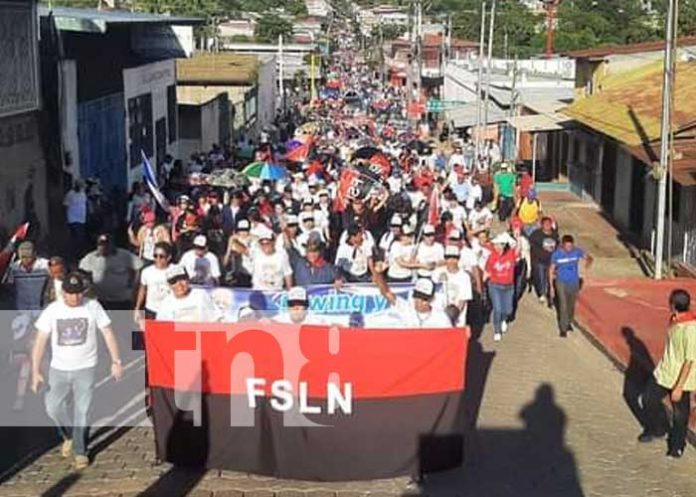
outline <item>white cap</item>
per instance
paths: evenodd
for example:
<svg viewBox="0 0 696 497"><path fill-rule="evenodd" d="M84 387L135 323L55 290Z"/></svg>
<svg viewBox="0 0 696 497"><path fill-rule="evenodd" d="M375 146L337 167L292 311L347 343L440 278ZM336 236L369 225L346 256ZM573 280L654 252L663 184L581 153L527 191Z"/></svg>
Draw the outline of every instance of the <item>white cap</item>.
<svg viewBox="0 0 696 497"><path fill-rule="evenodd" d="M420 296L429 299L433 297L435 288L433 281L429 278L419 278L416 282L413 292L415 296Z"/></svg>
<svg viewBox="0 0 696 497"><path fill-rule="evenodd" d="M167 281L173 280L182 277L188 278L188 274L183 266L173 264L168 267L165 274Z"/></svg>
<svg viewBox="0 0 696 497"><path fill-rule="evenodd" d="M447 245L445 248L445 252L444 254L445 258L453 257L458 258L460 257L460 250L458 246L454 245Z"/></svg>
<svg viewBox="0 0 696 497"><path fill-rule="evenodd" d="M402 234L405 235L411 235L415 232L410 224L404 224L402 227Z"/></svg>
<svg viewBox="0 0 696 497"><path fill-rule="evenodd" d="M299 224L298 218L297 215L293 214L287 214L285 218L286 224L289 225L295 225Z"/></svg>
<svg viewBox="0 0 696 497"><path fill-rule="evenodd" d="M398 214L394 214L391 219L390 226L395 227L399 227L403 225L403 221L401 216Z"/></svg>
<svg viewBox="0 0 696 497"><path fill-rule="evenodd" d="M324 189L322 189L316 194L319 196L329 196L329 194L328 190Z"/></svg>
<svg viewBox="0 0 696 497"><path fill-rule="evenodd" d="M292 287L288 292L288 304L296 302L300 303L305 302L303 303L308 303L308 298L306 289L302 287Z"/></svg>
<svg viewBox="0 0 696 497"><path fill-rule="evenodd" d="M207 246L207 238L203 235L198 235L194 238L193 242L193 246L195 247L202 248L206 248Z"/></svg>
<svg viewBox="0 0 696 497"><path fill-rule="evenodd" d="M275 235L274 235L273 231L267 228L263 229L259 235L259 241L268 240L273 240Z"/></svg>
<svg viewBox="0 0 696 497"><path fill-rule="evenodd" d="M248 220L246 219L242 219L237 222L237 230L249 230L250 228L250 224Z"/></svg>
<svg viewBox="0 0 696 497"><path fill-rule="evenodd" d="M504 232L497 235L497 236L492 239L492 243L496 245L513 245L516 243L514 239L506 232Z"/></svg>
<svg viewBox="0 0 696 497"><path fill-rule="evenodd" d="M424 226L423 230L423 234L426 235L431 235L435 234L435 227L432 225L428 224Z"/></svg>
<svg viewBox="0 0 696 497"><path fill-rule="evenodd" d="M458 230L454 230L449 234L448 238L451 240L461 240L461 232Z"/></svg>
<svg viewBox="0 0 696 497"><path fill-rule="evenodd" d="M310 212L301 212L299 218L300 218L300 222L303 223L306 221L310 220L314 221L314 213Z"/></svg>

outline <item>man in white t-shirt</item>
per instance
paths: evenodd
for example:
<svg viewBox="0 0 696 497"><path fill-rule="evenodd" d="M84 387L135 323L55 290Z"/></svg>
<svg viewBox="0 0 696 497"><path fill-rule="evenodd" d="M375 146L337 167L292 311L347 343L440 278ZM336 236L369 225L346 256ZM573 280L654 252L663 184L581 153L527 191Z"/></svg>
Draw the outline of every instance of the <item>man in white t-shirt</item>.
<svg viewBox="0 0 696 497"><path fill-rule="evenodd" d="M477 236L480 232L489 230L491 227L493 219L493 215L487 207L483 206L482 202L477 202L474 209L469 214L467 221L467 231L470 236Z"/></svg>
<svg viewBox="0 0 696 497"><path fill-rule="evenodd" d="M86 286L83 276L77 272L67 275L63 284L63 298L52 303L42 312L35 324L38 331L32 352L32 377L31 388L36 393L45 381L40 369L47 345L50 339L52 353L48 381L49 389L45 397L46 412L56 425L63 440L61 452L65 458L75 455L74 463L76 469L81 470L89 465L87 448L89 421L98 355L98 345L97 328L101 331L112 361L111 374L117 380L122 377L123 371L117 342L111 327L111 321L98 301L82 299ZM68 397L72 397L73 417L68 412Z"/></svg>
<svg viewBox="0 0 696 497"><path fill-rule="evenodd" d="M157 321L184 322L217 322L223 318L223 313L217 306L206 290L198 288L191 288L189 277L185 268L180 265L170 265L166 272L166 277L172 293L161 302L156 317Z"/></svg>
<svg viewBox="0 0 696 497"><path fill-rule="evenodd" d="M398 314L402 329L423 328L452 328L452 322L443 309L433 305L435 294L435 286L431 278L420 278L416 281L410 300L398 299L381 275L375 275L374 282L391 305L394 312Z"/></svg>
<svg viewBox="0 0 696 497"><path fill-rule="evenodd" d="M274 240L274 235L272 231L267 230L260 235L257 246L252 249L251 260L252 289L256 290L273 291L282 290L284 286L291 289L293 281L293 271L289 261L289 257L286 250L278 247Z"/></svg>
<svg viewBox="0 0 696 497"><path fill-rule="evenodd" d="M470 176L469 181L470 182L469 191L466 201L465 206L467 211L471 212L475 207L476 203L482 202L483 198L483 190L476 176Z"/></svg>
<svg viewBox="0 0 696 497"><path fill-rule="evenodd" d="M444 249L443 245L435 240L435 226L427 224L423 228L423 239L419 244L416 253L416 261L426 267L419 270L419 275L427 277L431 277L432 269L444 260Z"/></svg>
<svg viewBox="0 0 696 497"><path fill-rule="evenodd" d="M147 267L141 271L140 278L140 283L135 305L134 321L139 324L143 317L146 319L154 319L156 316L162 303L172 292L167 280L167 270L170 264L171 260L172 249L171 245L165 242L158 242L154 248L154 264ZM144 317L141 313L144 309Z"/></svg>
<svg viewBox="0 0 696 497"><path fill-rule="evenodd" d="M452 214L454 226L458 229L461 230L464 226L467 216L466 210L461 206L457 200L456 196L450 193L447 200L448 201L447 206L445 210Z"/></svg>
<svg viewBox="0 0 696 497"><path fill-rule="evenodd" d="M391 219L390 224L390 229L381 236L378 246L384 256L384 259L387 260L390 249L394 242L398 240L401 234L403 222L401 215L397 214L394 214Z"/></svg>
<svg viewBox="0 0 696 497"><path fill-rule="evenodd" d="M445 306L453 306L457 309L458 317L456 322L458 326L466 326L467 303L473 298L471 277L468 272L461 268L459 264L461 254L459 248L454 245L449 245L445 250L445 266L438 268L433 275L433 280L443 284L444 291L443 293Z"/></svg>
<svg viewBox="0 0 696 497"><path fill-rule="evenodd" d="M75 255L81 255L86 245L87 200L87 196L80 180L75 180L72 189L65 195L63 204L66 209L66 219L72 240Z"/></svg>
<svg viewBox="0 0 696 497"><path fill-rule="evenodd" d="M207 239L204 235L197 235L193 241L193 248L185 253L181 258L179 264L185 268L190 277L192 283L209 286L215 286L219 284L221 273L217 256L208 250Z"/></svg>
<svg viewBox="0 0 696 497"><path fill-rule="evenodd" d="M370 280L370 276L374 270L374 263L372 251L373 245L365 239L363 230L358 225L352 225L346 231L346 242L340 244L336 254L335 263L336 266L348 282L366 282Z"/></svg>

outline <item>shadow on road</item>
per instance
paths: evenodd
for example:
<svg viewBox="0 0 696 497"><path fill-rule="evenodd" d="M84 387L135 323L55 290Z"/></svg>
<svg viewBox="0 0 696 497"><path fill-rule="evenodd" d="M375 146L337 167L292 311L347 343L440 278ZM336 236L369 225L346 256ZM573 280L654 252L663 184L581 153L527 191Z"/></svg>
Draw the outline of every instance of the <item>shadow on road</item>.
<svg viewBox="0 0 696 497"><path fill-rule="evenodd" d="M566 414L555 402L553 388L546 383L537 388L534 400L524 407L519 414L525 425L523 430L505 429L479 429L472 432L465 443L465 462L462 468L428 476L421 485L420 489L424 495L436 496L537 497L580 497L584 495L578 477L574 455L565 445Z"/></svg>
<svg viewBox="0 0 696 497"><path fill-rule="evenodd" d="M641 339L636 336L633 329L629 327L623 327L621 331L630 351L630 358L624 376L623 393L623 397L629 409L641 426L645 426L644 419L643 409L640 403L640 397L651 377L655 365L646 346Z"/></svg>
<svg viewBox="0 0 696 497"><path fill-rule="evenodd" d="M57 482L52 486L48 489L42 493L40 497L60 497L64 495L81 477L81 473L72 473L67 475Z"/></svg>

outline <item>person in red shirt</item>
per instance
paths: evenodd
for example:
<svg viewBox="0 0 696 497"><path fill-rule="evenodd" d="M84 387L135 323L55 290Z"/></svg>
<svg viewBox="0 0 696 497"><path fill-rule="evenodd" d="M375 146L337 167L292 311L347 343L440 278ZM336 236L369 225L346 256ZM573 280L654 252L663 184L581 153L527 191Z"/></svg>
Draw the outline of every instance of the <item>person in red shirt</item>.
<svg viewBox="0 0 696 497"><path fill-rule="evenodd" d="M494 329L494 341L501 341L503 334L507 332L508 325L507 321L513 312L514 296L515 271L517 260L519 256L516 248L514 239L507 233L503 233L492 239L493 250L487 260L485 268L485 277L488 283L488 292L492 307L492 314Z"/></svg>

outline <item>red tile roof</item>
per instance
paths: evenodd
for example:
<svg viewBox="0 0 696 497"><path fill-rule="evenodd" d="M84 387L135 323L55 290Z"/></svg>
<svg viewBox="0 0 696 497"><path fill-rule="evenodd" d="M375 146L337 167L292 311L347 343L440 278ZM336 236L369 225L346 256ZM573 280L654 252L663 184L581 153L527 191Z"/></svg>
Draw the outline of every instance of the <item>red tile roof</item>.
<svg viewBox="0 0 696 497"><path fill-rule="evenodd" d="M564 54L569 57L579 59L602 59L608 56L613 55L633 54L647 52L652 52L664 50L665 46L665 41L654 41L641 43L622 45L609 45L595 48L572 51ZM677 44L680 46L685 46L696 45L696 36L680 37Z"/></svg>

